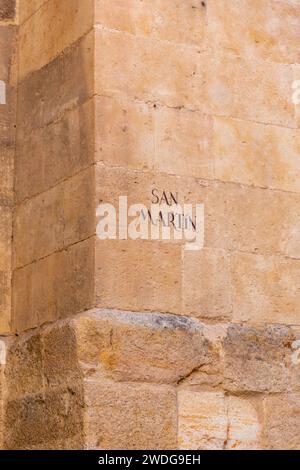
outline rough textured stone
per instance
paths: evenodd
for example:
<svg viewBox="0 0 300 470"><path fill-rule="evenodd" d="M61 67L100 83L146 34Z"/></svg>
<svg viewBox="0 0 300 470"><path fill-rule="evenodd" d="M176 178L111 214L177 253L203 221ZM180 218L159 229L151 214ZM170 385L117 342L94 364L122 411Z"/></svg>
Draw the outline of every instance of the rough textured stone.
<svg viewBox="0 0 300 470"><path fill-rule="evenodd" d="M93 262L94 240L91 238L36 262L15 271L13 281L13 305L14 311L13 326L15 330L20 331L35 327L43 323L65 317L91 308L93 301Z"/></svg>
<svg viewBox="0 0 300 470"><path fill-rule="evenodd" d="M253 401L247 399L231 396L228 400L228 436L226 445L226 449L231 450L258 450L262 448L262 427L259 421L259 414Z"/></svg>
<svg viewBox="0 0 300 470"><path fill-rule="evenodd" d="M231 278L230 259L226 252L207 249L196 252L184 252L183 291L183 313L192 315L199 318L230 318L232 311L232 297Z"/></svg>
<svg viewBox="0 0 300 470"><path fill-rule="evenodd" d="M225 444L227 435L227 420L226 405L224 395L220 392L196 392L188 390L182 390L178 392L178 430L179 448L183 450L222 450Z"/></svg>
<svg viewBox="0 0 300 470"><path fill-rule="evenodd" d="M265 398L265 408L266 412L265 423L265 436L266 440L265 447L274 450L299 450L300 446L300 418L299 395L290 393L290 395L271 396Z"/></svg>
<svg viewBox="0 0 300 470"><path fill-rule="evenodd" d="M111 4L110 0L96 0L95 5L95 22L105 26L111 29L116 29L132 34L148 36L181 44L195 44L203 47L205 42L206 24L205 7L194 0L174 0L171 2L168 0L147 0L142 2L138 0L129 0L125 2L121 0L114 0L114 8L111 8Z"/></svg>
<svg viewBox="0 0 300 470"><path fill-rule="evenodd" d="M173 449L177 446L176 423L176 393L173 388L165 386L154 386L146 384L120 384L112 382L88 380L85 384L86 411L85 416L86 442L88 449L112 449L116 450L129 449Z"/></svg>
<svg viewBox="0 0 300 470"><path fill-rule="evenodd" d="M126 240L97 240L95 257L96 269L95 285L96 305L103 308L112 308L137 311L149 310L176 313L180 311L181 303L181 247L174 244L160 244L154 241Z"/></svg>
<svg viewBox="0 0 300 470"><path fill-rule="evenodd" d="M20 80L30 73L41 68L56 57L60 53L69 46L73 44L76 40L91 30L93 26L93 0L87 0L83 3L79 0L49 0L43 4L36 14L30 17L24 24L20 26L20 47L19 74ZM34 36L34 41L31 40Z"/></svg>
<svg viewBox="0 0 300 470"><path fill-rule="evenodd" d="M267 126L259 124L246 122L234 119L216 118L214 122L213 152L215 159L216 178L225 181L236 181L244 184L274 188L290 191L300 191L299 177L300 173L300 165L298 157L300 145L300 131L274 126Z"/></svg>
<svg viewBox="0 0 300 470"><path fill-rule="evenodd" d="M42 394L36 394L17 400L9 400L7 404L5 419L6 434L4 445L6 449L29 449L36 445L40 449L44 449L53 448L53 442L57 442L59 438L65 442L73 437L78 445L78 435L82 436L83 422L83 416L82 412L83 404L83 397L81 388L58 389Z"/></svg>
<svg viewBox="0 0 300 470"><path fill-rule="evenodd" d="M14 19L15 16L16 2L15 0L1 0L0 7L0 20L10 20Z"/></svg>
<svg viewBox="0 0 300 470"><path fill-rule="evenodd" d="M260 329L238 325L230 325L224 343L224 356L225 364L224 368L225 386L226 389L233 392L282 392L289 388L289 371L288 367L291 362L291 356L292 352L291 345L295 337L291 329L285 326L270 326Z"/></svg>
<svg viewBox="0 0 300 470"><path fill-rule="evenodd" d="M91 369L100 367L100 371L113 378L120 381L136 381L166 383L178 382L191 373L195 369L212 361L209 343L203 333L203 328L200 322L186 318L163 314L149 313L112 312L99 310L80 317L74 323L78 347L78 357ZM87 371L90 376L91 371Z"/></svg>
<svg viewBox="0 0 300 470"><path fill-rule="evenodd" d="M204 86L202 86L205 79L203 67L206 58L202 56L200 48L192 48L185 46L179 46L166 42L160 42L139 36L135 37L121 32L96 29L95 40L96 93L109 95L113 93L124 94L143 100L150 101L155 100L170 107L179 107L184 106L194 109L203 109Z"/></svg>
<svg viewBox="0 0 300 470"><path fill-rule="evenodd" d="M300 269L300 260L276 256L267 256L237 253L231 256L233 292L233 316L235 321L248 321L258 323L270 323L299 324L299 302L300 298L298 284L294 281L299 277Z"/></svg>
<svg viewBox="0 0 300 470"><path fill-rule="evenodd" d="M209 0L208 5L209 38L216 49L221 47L241 56L247 56L251 59L255 57L264 60L275 61L281 63L297 63L300 59L299 51L296 49L300 39L300 22L299 17L300 11L298 1L281 1L265 0L263 4L258 0L231 0L227 2L220 0Z"/></svg>

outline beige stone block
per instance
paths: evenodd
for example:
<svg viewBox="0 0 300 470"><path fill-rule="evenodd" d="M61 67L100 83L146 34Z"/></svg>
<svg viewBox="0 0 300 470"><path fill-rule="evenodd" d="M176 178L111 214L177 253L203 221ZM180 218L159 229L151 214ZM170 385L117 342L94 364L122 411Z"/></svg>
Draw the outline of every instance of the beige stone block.
<svg viewBox="0 0 300 470"><path fill-rule="evenodd" d="M24 450L37 446L41 449L53 448L53 442L57 441L59 438L66 442L74 437L78 443L78 435L81 435L81 442L83 442L83 415L82 411L83 405L83 393L81 388L70 387L65 389L58 389L46 392L45 394L36 394L17 400L9 400L6 407L5 420L5 427L6 431L4 448L12 450L22 449Z"/></svg>
<svg viewBox="0 0 300 470"><path fill-rule="evenodd" d="M273 450L299 450L300 446L300 419L299 394L292 394L287 395L271 396L265 398L265 428L266 448Z"/></svg>
<svg viewBox="0 0 300 470"><path fill-rule="evenodd" d="M270 326L258 328L238 325L233 325L228 328L227 335L223 342L224 356L224 366L225 388L230 391L235 392L270 392L277 393L288 389L290 373L288 365L290 364L292 351L291 344L294 339L294 335L290 328L283 326Z"/></svg>
<svg viewBox="0 0 300 470"><path fill-rule="evenodd" d="M191 176L210 179L214 179L214 167L211 149L212 121L211 117L195 111L191 111L184 109L171 109L167 107L155 106L154 111L155 139L155 160L154 162L155 170L170 174Z"/></svg>
<svg viewBox="0 0 300 470"><path fill-rule="evenodd" d="M132 240L97 240L95 257L96 269L95 284L96 306L104 308L112 308L137 311L157 311L175 313L179 313L181 306L181 249L179 245L165 243L161 244L156 241Z"/></svg>
<svg viewBox="0 0 300 470"><path fill-rule="evenodd" d="M85 0L84 4L81 0L50 0L42 5L35 15L31 16L25 23L20 26L19 41L20 45L19 52L20 57L19 68L19 76L21 80L30 73L41 68L51 61L69 46L70 46L79 38L91 30L93 26L93 0Z"/></svg>
<svg viewBox="0 0 300 470"><path fill-rule="evenodd" d="M67 180L63 185L63 203L64 221L63 240L64 246L70 245L82 240L86 239L95 233L96 227L95 201L94 197L95 193L95 171L94 167L90 167Z"/></svg>
<svg viewBox="0 0 300 470"><path fill-rule="evenodd" d="M18 133L18 140L16 170L16 199L21 202L24 198L31 197L52 187L59 182L72 176L92 164L94 157L94 104L92 99L85 103L65 112L56 120L40 128L23 128L21 123Z"/></svg>
<svg viewBox="0 0 300 470"><path fill-rule="evenodd" d="M17 27L12 25L0 25L0 79L5 81L6 85L12 86L16 85L17 79L17 38L18 40L17 31ZM0 11L0 21L1 19L1 9Z"/></svg>
<svg viewBox="0 0 300 470"><path fill-rule="evenodd" d="M177 445L177 431L176 392L172 387L164 386L156 386L145 384L121 384L113 382L86 380L85 385L85 398L86 402L85 415L86 444L89 449L110 450L120 450L175 449Z"/></svg>
<svg viewBox="0 0 300 470"><path fill-rule="evenodd" d="M152 169L154 165L155 142L154 135L154 119L152 107L146 103L138 102L122 97L98 97L96 101L96 160L108 165L127 167L131 167L139 169Z"/></svg>
<svg viewBox="0 0 300 470"><path fill-rule="evenodd" d="M299 5L297 1L277 1L267 0L262 3L260 0L231 0L227 3L223 0L213 0L208 2L208 30L209 38L213 43L215 49L223 48L229 50L235 54L241 56L255 57L264 60L268 60L283 63L298 63L300 58L297 48L300 38Z"/></svg>
<svg viewBox="0 0 300 470"><path fill-rule="evenodd" d="M8 270L4 271L0 271L0 330L1 334L9 333L11 330L11 272L9 268Z"/></svg>
<svg viewBox="0 0 300 470"><path fill-rule="evenodd" d="M0 206L0 270L2 271L9 270L11 266L11 251L12 229L12 207L8 206Z"/></svg>
<svg viewBox="0 0 300 470"><path fill-rule="evenodd" d="M63 323L48 327L43 331L41 336L43 347L43 375L48 387L53 387L60 386L64 387L68 384L80 384L81 380L81 375L77 358L77 347L76 338L73 330L68 323Z"/></svg>
<svg viewBox="0 0 300 470"><path fill-rule="evenodd" d="M204 66L206 59L199 48L193 48L161 42L142 37L137 37L120 32L96 29L95 64L96 69L95 74L95 85L96 93L102 95L124 94L145 101L157 101L162 104L173 107L187 107L191 109L203 109L204 103Z"/></svg>
<svg viewBox="0 0 300 470"><path fill-rule="evenodd" d="M10 400L20 399L36 393L42 393L44 385L43 363L42 354L42 344L40 335L37 332L29 335L22 335L22 337L12 341L8 346L5 371L6 387L6 393Z"/></svg>
<svg viewBox="0 0 300 470"><path fill-rule="evenodd" d="M60 252L55 253L41 260L14 271L13 284L13 327L15 331L23 331L37 326L46 322L72 315L91 308L93 301L94 245L94 240L91 238L85 241L78 243Z"/></svg>
<svg viewBox="0 0 300 470"><path fill-rule="evenodd" d="M299 194L256 188L251 188L234 184L215 183L209 185L209 189L204 193L205 213L205 235L206 245L227 250L235 250L261 254L266 253L270 254L277 253L292 257L299 257L299 220Z"/></svg>
<svg viewBox="0 0 300 470"><path fill-rule="evenodd" d="M238 253L233 255L231 263L232 267L233 295L234 316L235 321L265 323L299 324L299 298L298 281L300 270L300 261L298 260L275 256L267 256Z"/></svg>
<svg viewBox="0 0 300 470"><path fill-rule="evenodd" d="M115 0L113 9L110 0L96 0L95 5L95 22L107 27L111 29L115 29L136 35L151 36L158 39L185 44L196 44L203 47L205 41L206 27L206 12L204 6L191 0L175 0L171 2L168 0L147 0L142 2L138 0Z"/></svg>
<svg viewBox="0 0 300 470"><path fill-rule="evenodd" d="M0 199L3 197L7 197L12 194L14 179L14 162L15 152L13 148L3 148L1 145L0 152L0 178L1 184L0 195Z"/></svg>
<svg viewBox="0 0 300 470"><path fill-rule="evenodd" d="M14 226L14 267L17 268L28 264L34 261L44 257L62 248L63 246L64 224L63 189L63 185L55 187L44 193L26 201L16 208Z"/></svg>
<svg viewBox="0 0 300 470"><path fill-rule="evenodd" d="M197 251L184 251L183 276L183 309L182 307L183 314L188 314L200 318L218 318L227 319L231 317L232 311L232 291L231 280L230 257L225 251L209 249Z"/></svg>
<svg viewBox="0 0 300 470"><path fill-rule="evenodd" d="M16 4L16 0L3 0L1 1L0 10L0 20L2 21L13 20L15 16Z"/></svg>
<svg viewBox="0 0 300 470"><path fill-rule="evenodd" d="M207 64L206 87L206 98L207 108L211 114L266 123L290 127L295 127L294 106L292 99L292 86L294 79L293 67L288 65L274 63L267 61L258 61L241 56L229 55L221 51L217 51Z"/></svg>
<svg viewBox="0 0 300 470"><path fill-rule="evenodd" d="M189 375L191 371L208 363L212 360L209 341L207 341L203 333L203 328L201 322L184 317L178 317L173 315L153 313L139 313L96 310L74 320L79 360L86 364L88 377L96 367L98 372L122 382L126 381L166 383L176 383Z"/></svg>
<svg viewBox="0 0 300 470"><path fill-rule="evenodd" d="M228 437L226 447L229 450L259 450L262 448L261 433L262 431L257 407L254 401L250 399L242 398L232 396L228 398Z"/></svg>
<svg viewBox="0 0 300 470"><path fill-rule="evenodd" d="M25 21L31 16L37 12L37 10L48 0L19 0L19 21L21 24Z"/></svg>
<svg viewBox="0 0 300 470"><path fill-rule="evenodd" d="M217 179L225 181L234 181L244 184L299 192L300 188L299 182L300 170L299 156L300 144L300 132L296 130L247 122L234 119L220 118L215 118L214 124L213 150L215 165L215 174Z"/></svg>
<svg viewBox="0 0 300 470"><path fill-rule="evenodd" d="M225 399L223 393L219 392L196 392L188 390L180 390L178 393L178 430L179 448L183 450L222 450L225 444L227 435L227 415Z"/></svg>
<svg viewBox="0 0 300 470"><path fill-rule="evenodd" d="M61 119L65 112L76 108L76 106L84 104L93 94L94 90L94 31L91 32L79 39L69 48L41 69L31 74L19 83L18 104L18 132L23 140L25 134L31 133L33 128L41 128Z"/></svg>

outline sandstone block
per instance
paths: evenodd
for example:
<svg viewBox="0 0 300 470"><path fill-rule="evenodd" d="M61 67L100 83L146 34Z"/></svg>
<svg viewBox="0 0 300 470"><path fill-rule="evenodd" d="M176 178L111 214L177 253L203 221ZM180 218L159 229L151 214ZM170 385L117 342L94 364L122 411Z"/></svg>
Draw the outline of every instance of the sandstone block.
<svg viewBox="0 0 300 470"><path fill-rule="evenodd" d="M96 0L95 9L95 22L105 26L111 29L117 29L129 33L139 35L149 36L159 39L182 44L195 44L203 47L205 41L206 23L205 7L191 0L182 1L178 0L171 2L168 0L148 0L141 2L138 0L116 0L112 9L109 0Z"/></svg>
<svg viewBox="0 0 300 470"><path fill-rule="evenodd" d="M161 244L156 241L132 240L101 240L97 239L95 257L96 269L95 284L96 306L103 308L113 308L125 310L140 311L146 310L176 313L180 312L181 304L181 249L179 245L165 243Z"/></svg>
<svg viewBox="0 0 300 470"><path fill-rule="evenodd" d="M20 27L20 54L19 75L21 80L31 72L38 70L48 63L79 38L91 30L93 26L93 0L87 0L83 3L79 0L74 0L70 2L67 0L51 0L42 5L40 9L23 24Z"/></svg>
<svg viewBox="0 0 300 470"><path fill-rule="evenodd" d="M297 281L300 271L300 261L296 259L290 259L285 257L273 256L266 256L237 253L232 255L231 259L233 290L233 299L234 317L235 321L248 321L258 323L268 322L266 323L299 324L299 292L297 286Z"/></svg>
<svg viewBox="0 0 300 470"><path fill-rule="evenodd" d="M232 396L228 398L228 437L226 447L229 450L258 450L262 448L262 443L261 439L262 429L259 418L259 414L256 405L253 401L237 397Z"/></svg>
<svg viewBox="0 0 300 470"><path fill-rule="evenodd" d="M47 384L47 386L52 387L60 386L64 387L68 384L79 384L81 380L81 376L77 359L77 349L76 338L72 328L67 324L59 324L52 327L48 327L42 332L43 355L43 374Z"/></svg>
<svg viewBox="0 0 300 470"><path fill-rule="evenodd" d="M203 109L204 97L204 90L203 86L205 57L202 56L200 48L193 48L155 41L141 36L137 37L120 32L97 29L95 36L96 43L95 48L95 56L96 78L95 89L98 94L110 95L115 94L124 94L145 101L155 101L171 107L180 107L184 106L190 109Z"/></svg>
<svg viewBox="0 0 300 470"><path fill-rule="evenodd" d="M197 252L184 251L183 276L183 313L191 315L200 318L230 318L232 313L232 294L231 279L230 258L225 251L209 249L204 249Z"/></svg>
<svg viewBox="0 0 300 470"><path fill-rule="evenodd" d="M16 4L15 0L3 0L1 1L0 10L0 19L1 21L6 20L13 20L15 15Z"/></svg>
<svg viewBox="0 0 300 470"><path fill-rule="evenodd" d="M299 63L300 56L297 50L297 45L300 39L299 5L295 2L278 1L266 0L263 5L259 0L234 0L229 2L225 2L221 0L208 1L208 23L209 37L216 49L222 47L233 52L237 55L244 56L251 58L255 57L264 60L268 60L283 63ZM235 24L233 29L231 24Z"/></svg>
<svg viewBox="0 0 300 470"><path fill-rule="evenodd" d="M201 322L184 317L178 317L173 315L153 313L137 313L97 310L74 320L74 326L76 333L79 360L92 368L98 368L107 375L119 381L137 381L163 383L174 383L180 381L194 369L208 363L212 360L209 343L204 336Z"/></svg>
<svg viewBox="0 0 300 470"><path fill-rule="evenodd" d="M183 450L223 450L227 435L227 416L225 399L223 393L219 392L196 392L188 390L180 390L178 393L178 430L179 448Z"/></svg>
<svg viewBox="0 0 300 470"><path fill-rule="evenodd" d="M11 263L11 247L12 225L12 209L10 205L10 201L8 199L7 203L9 204L4 206L0 205L0 270L4 271L10 269Z"/></svg>
<svg viewBox="0 0 300 470"><path fill-rule="evenodd" d="M18 131L25 134L30 133L33 128L41 128L54 122L59 121L66 111L76 108L76 106L82 104L90 98L93 93L94 89L93 71L94 67L93 50L94 52L94 33L90 32L53 60L42 68L29 75L26 79L20 81L19 86L18 117Z"/></svg>
<svg viewBox="0 0 300 470"><path fill-rule="evenodd" d="M13 284L13 326L15 331L23 331L37 326L46 322L72 315L91 308L93 300L94 246L94 240L91 238L85 241L78 243L60 252L55 253L37 262L14 271Z"/></svg>
<svg viewBox="0 0 300 470"><path fill-rule="evenodd" d="M11 331L11 273L9 268L5 271L0 271L0 309L1 313L0 318L0 331L2 334L7 333Z"/></svg>
<svg viewBox="0 0 300 470"><path fill-rule="evenodd" d="M299 450L300 446L300 429L299 425L300 421L299 404L299 395L295 394L288 395L282 395L265 398L265 430L266 446L272 450Z"/></svg>
<svg viewBox="0 0 300 470"><path fill-rule="evenodd" d="M41 338L39 334L24 335L19 339L12 341L8 346L6 361L5 374L7 395L10 400L20 399L36 393L42 393L44 385L43 363L42 352L42 345Z"/></svg>
<svg viewBox="0 0 300 470"><path fill-rule="evenodd" d="M65 112L50 124L40 128L30 128L20 124L18 131L18 139L16 169L16 200L21 202L24 198L31 197L52 187L60 181L70 177L92 164L94 157L94 119L93 115L94 109L93 99Z"/></svg>
<svg viewBox="0 0 300 470"><path fill-rule="evenodd" d="M300 143L300 132L297 130L246 122L234 119L216 118L214 122L213 152L215 159L216 178L225 181L235 181L243 184L281 189L287 191L300 191L299 179L300 169L298 154Z"/></svg>
<svg viewBox="0 0 300 470"><path fill-rule="evenodd" d="M10 400L7 404L5 419L5 429L7 430L5 438L5 449L21 449L25 450L37 446L41 449L53 448L53 441L70 439L74 437L78 443L78 435L82 435L83 423L82 409L83 403L82 389L74 388L58 389L42 394L37 394L18 400Z"/></svg>
<svg viewBox="0 0 300 470"><path fill-rule="evenodd" d="M22 23L35 13L36 13L38 9L42 6L42 4L46 2L48 0L19 0L19 19L20 23Z"/></svg>
<svg viewBox="0 0 300 470"><path fill-rule="evenodd" d="M111 449L117 450L144 449L175 449L177 444L176 421L176 394L173 388L166 386L155 386L143 384L120 384L112 382L87 380L85 384L86 407L85 412L86 445L90 449L106 450Z"/></svg>
<svg viewBox="0 0 300 470"><path fill-rule="evenodd" d="M287 389L289 385L289 370L288 366L292 352L291 346L294 336L290 329L285 326L268 326L260 329L238 325L230 325L225 339L223 344L224 350L224 366L225 388L230 391L235 392L281 392Z"/></svg>
<svg viewBox="0 0 300 470"><path fill-rule="evenodd" d="M218 50L209 61L207 68L207 83L206 96L207 108L213 114L265 123L274 124L289 127L295 127L294 106L292 99L292 84L294 80L293 66L266 61L257 61L244 57L237 57Z"/></svg>

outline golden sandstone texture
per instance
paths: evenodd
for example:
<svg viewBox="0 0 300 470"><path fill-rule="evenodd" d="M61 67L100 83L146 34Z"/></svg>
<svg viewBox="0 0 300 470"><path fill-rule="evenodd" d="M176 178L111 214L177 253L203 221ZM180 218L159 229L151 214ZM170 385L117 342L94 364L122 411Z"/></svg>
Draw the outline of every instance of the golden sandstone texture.
<svg viewBox="0 0 300 470"><path fill-rule="evenodd" d="M300 288L300 162L299 104L292 98L299 79L300 2L288 0L18 0L0 0L0 80L6 84L6 103L0 105L0 445L7 449L300 449ZM101 201L117 205L119 196L128 196L128 204L139 203L150 206L152 190L176 194L180 203L205 204L204 249L188 252L181 240L100 240L96 235L96 208Z"/></svg>

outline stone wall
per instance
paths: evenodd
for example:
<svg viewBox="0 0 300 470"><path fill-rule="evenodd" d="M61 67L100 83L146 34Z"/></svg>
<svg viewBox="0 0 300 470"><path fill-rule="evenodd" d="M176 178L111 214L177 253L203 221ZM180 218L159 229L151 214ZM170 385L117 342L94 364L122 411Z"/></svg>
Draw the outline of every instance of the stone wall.
<svg viewBox="0 0 300 470"><path fill-rule="evenodd" d="M292 102L293 84L299 78L300 6L287 0L81 0L20 0L18 15L18 94L15 166L13 137L5 146L0 168L6 181L0 209L0 241L2 275L7 284L1 314L1 335L7 359L1 369L1 405L4 448L189 449L300 449L299 298L299 150L298 107ZM149 207L153 190L177 193L180 203L205 204L205 238L203 251L187 251L179 240L99 240L96 236L96 208L99 202L117 203L120 195L128 195L128 203L142 203ZM12 18L0 27L10 36L1 78L8 81L8 66L14 56ZM13 233L13 268L12 313L10 309L11 247ZM4 120L9 115L0 105ZM11 77L12 95L16 80ZM12 178L14 165L14 202Z"/></svg>

